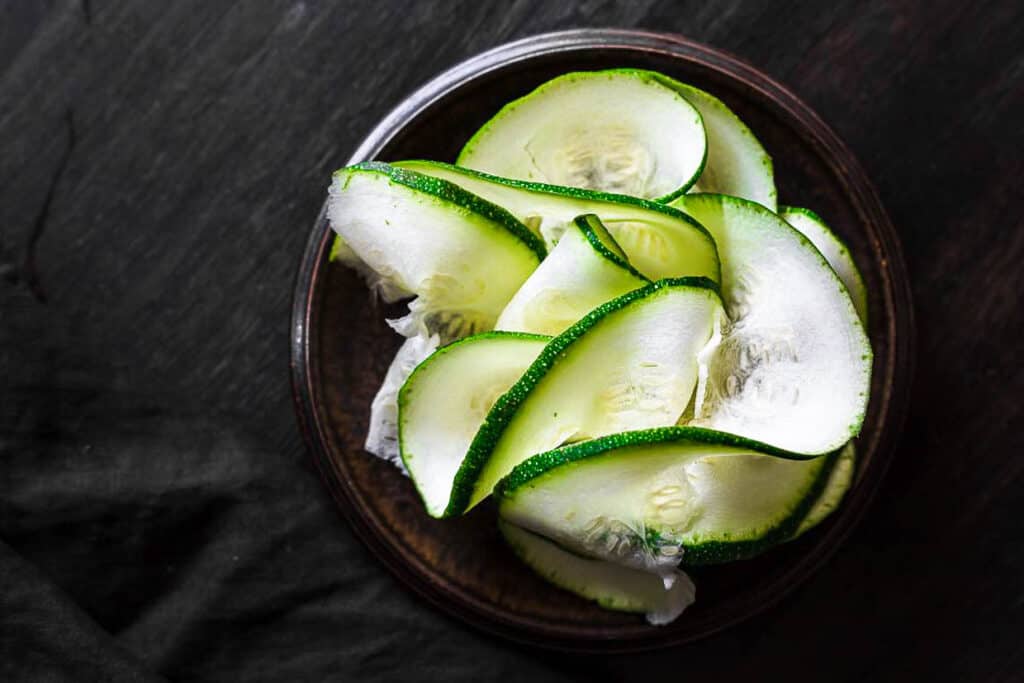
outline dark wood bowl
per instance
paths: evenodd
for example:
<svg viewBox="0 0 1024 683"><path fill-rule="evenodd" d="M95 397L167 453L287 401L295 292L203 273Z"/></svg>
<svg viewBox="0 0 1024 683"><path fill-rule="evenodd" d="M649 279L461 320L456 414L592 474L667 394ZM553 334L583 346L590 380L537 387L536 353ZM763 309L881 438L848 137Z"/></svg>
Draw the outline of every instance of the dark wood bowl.
<svg viewBox="0 0 1024 683"><path fill-rule="evenodd" d="M861 167L832 131L791 92L735 57L673 35L617 30L581 30L542 35L499 47L454 67L415 92L385 118L350 160L419 158L453 160L464 141L501 106L556 75L574 70L632 66L657 70L704 89L723 99L752 129L774 157L780 199L819 212L848 244L870 290L870 334L876 357L868 418L859 441L860 458L855 483L840 509L828 521L799 540L771 550L756 559L693 571L698 599L673 625L652 628L641 616L610 612L546 583L517 560L505 546L496 530L494 505L487 502L460 519L438 521L426 515L412 485L393 466L367 454L362 448L373 396L400 341L383 320L403 311L373 303L363 282L346 269L327 261L331 233L322 212L314 227L298 274L292 321L292 375L298 420L325 480L342 511L363 540L391 572L434 605L488 632L543 647L575 651L637 651L692 641L748 618L774 604L824 563L865 511L890 461L908 401L913 345L912 310L908 283L896 233Z"/></svg>

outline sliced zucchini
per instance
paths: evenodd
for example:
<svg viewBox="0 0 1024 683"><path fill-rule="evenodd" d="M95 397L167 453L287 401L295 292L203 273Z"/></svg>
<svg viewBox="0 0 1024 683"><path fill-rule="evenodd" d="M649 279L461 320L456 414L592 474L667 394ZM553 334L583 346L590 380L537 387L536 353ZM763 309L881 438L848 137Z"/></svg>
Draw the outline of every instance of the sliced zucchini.
<svg viewBox="0 0 1024 683"><path fill-rule="evenodd" d="M505 208L550 245L555 244L576 216L596 213L635 268L652 280L674 277L703 276L718 282L719 274L718 256L713 239L697 221L668 206L634 197L499 178L467 169L431 161L402 161L395 165L457 184L468 191Z"/></svg>
<svg viewBox="0 0 1024 683"><path fill-rule="evenodd" d="M681 560L686 565L710 564L750 557L791 536L825 485L834 457L806 458L729 434L691 427L668 427L612 435L535 455L520 464L495 487L501 517L511 523L548 538L571 551L664 575L672 573Z"/></svg>
<svg viewBox="0 0 1024 683"><path fill-rule="evenodd" d="M354 256L391 286L418 296L413 311L429 330L438 332L443 341L492 327L498 315L546 253L542 242L505 210L479 198L446 181L376 162L367 162L336 171L329 193L328 216L332 228L342 236Z"/></svg>
<svg viewBox="0 0 1024 683"><path fill-rule="evenodd" d="M690 192L715 193L736 196L759 203L772 211L776 211L777 197L772 160L762 145L747 126L719 99L704 91L661 74L652 72L652 76L681 95L701 114L707 135L708 154L705 168Z"/></svg>
<svg viewBox="0 0 1024 683"><path fill-rule="evenodd" d="M335 233L333 237L328 259L331 262L339 262L346 264L353 259L358 260L354 253L341 236Z"/></svg>
<svg viewBox="0 0 1024 683"><path fill-rule="evenodd" d="M714 318L721 312L721 303L713 282L701 279L662 280L603 304L550 342L526 372L493 406L472 442L456 476L446 516L461 513L487 497L498 480L531 455L562 445L624 430L675 424L689 402L698 378L697 354L711 336Z"/></svg>
<svg viewBox="0 0 1024 683"><path fill-rule="evenodd" d="M686 191L702 172L707 150L706 137L700 114L691 104L648 72L625 69L568 73L547 82L525 96L506 105L470 139L460 153L456 164L505 177L668 200Z"/></svg>
<svg viewBox="0 0 1024 683"><path fill-rule="evenodd" d="M872 362L871 345L845 287L816 248L800 233L776 215L755 202L719 195L695 194L676 201L713 233L723 259L722 294L731 322L710 357L706 387L695 403L693 424L743 436L791 451L814 456L837 450L860 431L867 404Z"/></svg>
<svg viewBox="0 0 1024 683"><path fill-rule="evenodd" d="M596 251L610 260L632 269L632 267L628 262L628 256L600 220L595 214L586 214L576 218L573 222L576 227L583 231L584 235Z"/></svg>
<svg viewBox="0 0 1024 683"><path fill-rule="evenodd" d="M517 381L549 341L549 337L507 332L486 332L457 341L436 351L416 368L401 387L397 403L398 438L401 458L423 500L429 515L441 516L449 500L454 476L473 438L494 402Z"/></svg>
<svg viewBox="0 0 1024 683"><path fill-rule="evenodd" d="M795 533L794 538L799 536L822 522L837 509L852 484L856 465L856 446L852 440L840 451L834 467L822 492Z"/></svg>
<svg viewBox="0 0 1024 683"><path fill-rule="evenodd" d="M416 367L436 350L439 344L439 336L422 334L407 338L397 352L388 369L381 386L371 404L369 427L364 447L369 452L394 464L404 471L406 471L401 459L398 440L398 406L397 402L399 391L406 380Z"/></svg>
<svg viewBox="0 0 1024 683"><path fill-rule="evenodd" d="M621 250L596 216L591 214L578 217L545 259L527 280L509 303L497 320L496 329L528 332L554 336L560 333L600 304L650 283L647 279L629 265Z"/></svg>
<svg viewBox="0 0 1024 683"><path fill-rule="evenodd" d="M694 601L696 590L694 584L684 573L677 571L670 588L666 589L662 579L647 572L571 553L547 539L499 519L499 527L504 537L517 556L539 575L554 584L586 599L595 601L606 609L628 612L645 613L648 622L654 625L664 625L674 620Z"/></svg>
<svg viewBox="0 0 1024 683"><path fill-rule="evenodd" d="M817 214L808 209L792 207L780 207L779 215L791 225L807 237L822 254L847 288L858 314L866 326L868 321L868 307L866 285L847 247Z"/></svg>
<svg viewBox="0 0 1024 683"><path fill-rule="evenodd" d="M328 258L329 262L341 264L357 272L366 282L369 289L387 303L392 303L401 299L411 297L411 293L404 290L393 282L381 276L368 267L355 253L340 235L335 232Z"/></svg>

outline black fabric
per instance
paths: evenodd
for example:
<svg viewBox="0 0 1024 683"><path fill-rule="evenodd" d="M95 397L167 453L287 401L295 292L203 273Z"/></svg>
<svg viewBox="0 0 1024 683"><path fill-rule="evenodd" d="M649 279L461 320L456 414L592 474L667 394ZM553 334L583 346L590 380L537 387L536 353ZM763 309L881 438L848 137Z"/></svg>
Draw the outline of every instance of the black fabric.
<svg viewBox="0 0 1024 683"><path fill-rule="evenodd" d="M455 626L397 586L353 537L306 461L293 428L284 440L252 418L203 410L186 395L144 396L108 389L86 389L99 363L80 373L68 366L68 337L50 338L55 327L30 329L36 305L24 300L28 311L6 330L15 336L5 370L19 391L6 417L0 516L0 614L3 618L0 663L13 680L160 680L155 671L175 680L267 680L388 679L408 666L418 680L514 680L525 671L540 680L556 679L483 637ZM285 367L277 369L281 410L289 410ZM50 377L45 387L32 387L32 377Z"/></svg>
<svg viewBox="0 0 1024 683"><path fill-rule="evenodd" d="M98 358L86 363L61 324L36 325L48 308L16 292L10 326L4 327L5 375L16 389L13 402L4 405L3 477L0 481L0 588L0 663L15 681L159 680L156 671L173 680L348 680L389 680L400 671L416 672L416 680L515 680L526 671L539 680L557 679L482 636L457 627L401 589L352 536L307 461L291 418L285 365L270 369L288 430L283 438L256 418L208 409L186 393L140 394L99 386L105 363Z"/></svg>
<svg viewBox="0 0 1024 683"><path fill-rule="evenodd" d="M904 2L714 2L427 2L0 0L0 681L251 681L872 680L1019 680L1024 666L1024 548L1020 531L1024 376L1019 360L1024 282L1022 57L1024 10L1020 3ZM769 613L690 648L630 657L568 657L529 650L488 637L444 616L404 589L373 559L337 513L309 460L295 423L288 379L288 314L295 271L331 172L398 99L445 67L495 44L537 32L583 25L637 26L674 31L737 53L795 89L837 129L873 176L904 242L915 291L920 338L915 399L900 455L867 518L824 570Z"/></svg>

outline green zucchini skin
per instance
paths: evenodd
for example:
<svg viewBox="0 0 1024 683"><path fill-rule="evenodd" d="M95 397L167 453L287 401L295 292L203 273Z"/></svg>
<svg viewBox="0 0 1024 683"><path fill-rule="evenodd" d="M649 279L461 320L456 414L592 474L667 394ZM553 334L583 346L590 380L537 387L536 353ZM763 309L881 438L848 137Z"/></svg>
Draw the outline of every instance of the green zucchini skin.
<svg viewBox="0 0 1024 683"><path fill-rule="evenodd" d="M632 613L645 613L648 622L656 626L671 623L695 600L696 589L689 577L678 570L672 573L672 586L666 589L664 579L658 575L580 555L541 535L533 533L499 518L498 523L499 530L515 554L538 575L552 584L608 609Z"/></svg>
<svg viewBox="0 0 1024 683"><path fill-rule="evenodd" d="M427 193L474 212L502 226L526 244L537 256L540 261L546 256L546 249L542 241L520 221L504 208L483 199L448 181L379 161L367 161L358 163L335 172L334 176L346 178L353 172L370 173L386 176L393 182L417 191Z"/></svg>
<svg viewBox="0 0 1024 683"><path fill-rule="evenodd" d="M614 299L596 308L549 343L519 381L495 403L480 429L474 438L463 462L455 477L450 501L444 513L445 517L457 516L468 509L479 476L490 455L506 427L540 381L569 347L606 316L663 289L673 287L689 287L709 290L720 297L718 285L710 279L702 277L663 279Z"/></svg>
<svg viewBox="0 0 1024 683"><path fill-rule="evenodd" d="M812 460L816 458L780 449L767 444L735 435L699 427L673 426L619 433L566 446L533 456L518 465L495 486L494 496L500 501L511 499L518 490L530 487L536 479L563 465L603 455L622 448L647 445L657 446L675 443L695 443L743 448L780 458L797 461ZM816 457L822 459L822 465L804 496L785 519L758 538L732 541L704 541L685 545L681 567L691 567L716 564L751 558L793 537L824 490L839 456L838 452ZM658 532L649 529L646 541L651 546L658 546Z"/></svg>
<svg viewBox="0 0 1024 683"><path fill-rule="evenodd" d="M809 456L780 449L773 446L737 435L701 427L683 426L669 426L613 434L565 446L535 455L518 465L495 486L494 495L498 497L507 497L539 476L558 466L600 455L620 448L644 445L662 445L677 442L694 442L750 449L764 454L791 460L810 460L821 456Z"/></svg>
<svg viewBox="0 0 1024 683"><path fill-rule="evenodd" d="M702 169L703 187L700 176L686 192L713 192L736 195L761 204L773 212L777 210L777 191L774 180L774 165L771 157L753 132L722 100L707 92L658 72L648 71L651 77L678 93L700 112L705 127L707 140L705 165ZM761 169L759 182L755 181L752 188L749 177L738 182L734 179L723 183L721 178L708 178L720 175L721 169L716 162L723 161L720 156L724 151L727 158L727 165L735 164L737 147L750 154L747 166L756 166ZM724 145L719 138L720 133L723 138L733 137L731 144ZM670 202L681 197L681 193L663 201Z"/></svg>
<svg viewBox="0 0 1024 683"><path fill-rule="evenodd" d="M555 336L599 305L629 291L650 284L649 280L629 263L624 252L595 214L576 217L551 249L548 256L521 286L496 319L495 329L522 331ZM560 302L551 310L548 306L554 301Z"/></svg>
<svg viewBox="0 0 1024 683"><path fill-rule="evenodd" d="M816 240L810 235L806 235L820 250L846 287L865 327L869 324L869 308L866 284L848 247L817 213L809 209L801 207L779 206L778 213L783 219L792 224L790 217L802 217L818 227L820 234ZM823 238L831 244L822 244L818 241ZM833 252L831 256L824 247L830 247L829 251ZM802 231L800 227L793 226Z"/></svg>
<svg viewBox="0 0 1024 683"><path fill-rule="evenodd" d="M651 279L702 275L720 282L721 268L717 245L706 228L693 218L666 205L630 196L503 178L438 162L409 160L395 163L401 167L448 180L492 202L503 206L543 239L549 248L558 241L559 233L578 215L592 213L598 215L612 233L634 267Z"/></svg>
<svg viewBox="0 0 1024 683"><path fill-rule="evenodd" d="M830 474L829 479L821 493L808 513L795 532L792 538L797 538L809 531L824 521L837 510L852 485L856 474L857 458L855 441L851 441L837 453L836 462Z"/></svg>
<svg viewBox="0 0 1024 683"><path fill-rule="evenodd" d="M638 271L624 258L610 249L602 240L597 231L601 230L607 235L608 239L613 239L601 222L599 217L594 214L585 214L574 219L574 223L580 230L589 243L599 255L626 270L631 274L644 281L650 283L650 279Z"/></svg>
<svg viewBox="0 0 1024 683"><path fill-rule="evenodd" d="M506 104L476 131L461 149L456 161L457 165L464 167L469 165L467 161L474 155L481 140L491 134L492 129L501 122L505 115L518 107L522 103L568 79L597 78L603 75L624 75L632 77L646 84L666 89L685 102L694 112L705 130L703 153L698 165L689 179L680 186L663 196L649 199L654 202L667 203L686 193L699 179L706 167L709 153L709 143L705 125L699 108L674 86L676 82L661 74L650 70L631 68L612 68L600 70L569 72L556 77L542 84L529 93Z"/></svg>
<svg viewBox="0 0 1024 683"><path fill-rule="evenodd" d="M550 341L551 337L544 335L515 331L505 331L494 330L479 333L453 341L440 347L425 360L416 367L403 385L403 390L416 373L420 372L431 362L449 353L464 344L486 339L519 339L533 341Z"/></svg>
<svg viewBox="0 0 1024 683"><path fill-rule="evenodd" d="M826 442L812 447L790 446L793 450L801 450L810 455L823 455L840 449L847 441L860 433L867 410L871 383L873 352L867 330L844 284L827 260L809 238L778 215L757 202L733 196L710 193L693 193L676 200L676 206L698 216L703 214L712 231L724 245L722 253L742 253L745 233L761 232L761 241L776 236L800 248L785 253L790 260L788 271L792 273L797 266L807 268L807 272L820 274L826 282L819 288L804 287L802 291L812 291L824 298L833 287L840 294L834 310L842 325L841 330L849 336L844 354L852 369L851 375L849 423L841 428L836 424L828 433L833 437ZM723 277L722 289L727 308L743 288L742 278L736 277L746 265L741 257L728 254L731 259ZM777 269L772 287L760 286L756 291L776 293L783 291L778 283L784 270ZM723 430L740 431L736 426L715 422L711 425ZM783 409L774 418L775 424L788 417ZM814 434L815 424L808 428L805 422L803 434ZM798 331L815 329L804 325ZM725 218L716 217L717 212L724 212ZM834 348L843 349L844 345L835 343ZM791 283L791 292L797 292L796 286ZM804 381L803 388L815 385ZM804 348L815 348L805 343ZM761 425L770 424L765 419ZM712 410L711 418L717 417Z"/></svg>
<svg viewBox="0 0 1024 683"><path fill-rule="evenodd" d="M692 567L717 564L752 558L794 537L801 525L824 491L839 458L839 451L819 457L824 460L823 465L807 494L786 520L760 538L729 542L719 541L705 542L687 546L682 563L683 567Z"/></svg>
<svg viewBox="0 0 1024 683"><path fill-rule="evenodd" d="M432 390L430 380L422 381L434 372L451 372L451 367L444 364L446 359L464 349L472 353L469 347L484 343L487 350L486 358L500 362L502 349L510 345L514 348L523 346L522 342L533 342L532 346L539 351L552 338L542 335L509 331L489 331L462 338L439 348L414 368L400 388L397 397L397 439L399 456L429 514L436 517L447 502L450 492L445 492L438 505L437 496L433 495L430 484L422 478L426 472L443 472L449 463L458 460L438 459L438 455L430 451L412 453L410 442L416 443L415 435L422 435L423 421L409 421L409 414L415 414L416 400L421 401L418 407L428 406L435 411L443 405L442 413L433 412L432 417L441 419L425 423L435 426L452 414L451 406L462 407L454 396L458 393L446 388L442 388L443 397ZM494 367L474 365L471 380L481 379L493 381ZM448 432L446 441L449 448L460 441ZM465 417L472 414L455 410L456 414ZM472 386L470 381L461 386ZM521 366L513 377L518 376Z"/></svg>
<svg viewBox="0 0 1024 683"><path fill-rule="evenodd" d="M646 210L654 211L687 223L706 237L714 245L714 240L709 231L695 219L682 211L665 203L633 196L598 191L501 177L459 166L430 160L406 160L394 163L396 167L413 169L434 167L480 180L530 192L542 193L587 201L606 202L629 205Z"/></svg>
<svg viewBox="0 0 1024 683"><path fill-rule="evenodd" d="M344 251L348 248L341 235L334 234L331 246L329 252L328 261L333 262L340 261L343 257Z"/></svg>

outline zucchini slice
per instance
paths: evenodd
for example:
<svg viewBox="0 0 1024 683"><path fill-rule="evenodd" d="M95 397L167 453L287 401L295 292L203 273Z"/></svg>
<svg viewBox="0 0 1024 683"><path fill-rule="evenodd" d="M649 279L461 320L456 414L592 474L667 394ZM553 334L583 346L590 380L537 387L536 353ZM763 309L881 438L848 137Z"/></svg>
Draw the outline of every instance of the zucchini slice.
<svg viewBox="0 0 1024 683"><path fill-rule="evenodd" d="M465 144L456 164L502 176L566 186L614 192L666 201L686 191L701 173L707 153L707 142L700 114L689 102L648 72L628 69L568 73L552 79L521 98L507 104Z"/></svg>
<svg viewBox="0 0 1024 683"><path fill-rule="evenodd" d="M794 538L799 536L822 522L837 509L852 484L856 466L856 446L852 440L839 453L835 465L830 474L824 489L795 533Z"/></svg>
<svg viewBox="0 0 1024 683"><path fill-rule="evenodd" d="M650 283L625 260L625 254L594 214L578 217L545 259L518 291L498 318L495 329L520 331L548 335L557 335L602 303Z"/></svg>
<svg viewBox="0 0 1024 683"><path fill-rule="evenodd" d="M407 338L397 352L388 369L384 379L371 404L369 425L364 447L369 452L396 465L404 472L408 473L401 459L398 438L398 395L402 386L416 367L436 350L439 344L438 336L422 334Z"/></svg>
<svg viewBox="0 0 1024 683"><path fill-rule="evenodd" d="M535 455L520 464L494 488L502 519L548 538L570 551L669 576L682 559L684 565L710 564L750 557L792 536L823 488L834 460L833 456L809 459L733 435L693 427L669 427L616 434Z"/></svg>
<svg viewBox="0 0 1024 683"><path fill-rule="evenodd" d="M775 212L777 204L777 197L772 160L758 139L736 114L719 99L704 91L659 73L650 72L652 76L681 95L701 114L707 136L707 161L702 174L689 191L722 194L736 196L756 202Z"/></svg>
<svg viewBox="0 0 1024 683"><path fill-rule="evenodd" d="M868 321L867 290L863 279L847 247L819 216L809 209L793 207L780 207L779 215L791 225L807 237L826 259L848 290L857 312L866 327Z"/></svg>
<svg viewBox="0 0 1024 683"><path fill-rule="evenodd" d="M554 584L586 599L595 601L602 607L617 611L645 613L648 622L654 625L664 625L676 619L695 599L695 586L686 574L676 571L671 587L666 589L663 580L647 572L571 553L549 540L499 519L499 529L509 545L520 559L542 577Z"/></svg>
<svg viewBox="0 0 1024 683"><path fill-rule="evenodd" d="M561 445L620 431L674 424L685 410L698 379L697 354L709 341L722 305L714 285L706 279L662 280L609 301L554 338L515 384L494 404L471 444L457 474L446 515L459 514L487 497L497 481L529 456Z"/></svg>
<svg viewBox="0 0 1024 683"><path fill-rule="evenodd" d="M350 268L362 277L371 291L387 303L392 303L404 298L410 298L412 294L402 289L387 279L374 272L360 259L339 234L335 233L328 257L329 262L337 263Z"/></svg>
<svg viewBox="0 0 1024 683"><path fill-rule="evenodd" d="M451 182L488 201L503 207L552 246L576 217L583 214L596 214L626 254L630 263L640 272L652 280L675 277L702 276L719 282L719 262L714 240L698 222L681 212L662 204L634 197L506 179L438 162L424 161L397 161L397 166Z"/></svg>
<svg viewBox="0 0 1024 683"><path fill-rule="evenodd" d="M492 328L498 314L547 253L541 241L505 210L479 198L446 181L376 162L366 162L336 171L329 193L328 216L331 226L344 240L353 255L392 287L418 296L410 307L415 319L446 340ZM418 333L420 325L405 323L406 337Z"/></svg>
<svg viewBox="0 0 1024 683"><path fill-rule="evenodd" d="M551 338L542 336L505 332L487 332L459 340L438 350L416 367L402 386L397 401L398 440L401 457L430 515L440 517L449 501L454 476L473 438L494 402L514 384L537 357Z"/></svg>
<svg viewBox="0 0 1024 683"><path fill-rule="evenodd" d="M753 202L723 195L694 194L678 199L678 203L713 233L723 260L722 294L731 321L710 357L706 387L696 399L693 424L740 435L800 454L817 455L836 451L860 431L868 399L872 361L870 342L845 287L816 248L804 236L772 212Z"/></svg>

